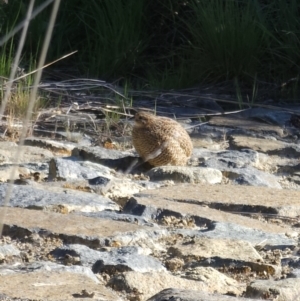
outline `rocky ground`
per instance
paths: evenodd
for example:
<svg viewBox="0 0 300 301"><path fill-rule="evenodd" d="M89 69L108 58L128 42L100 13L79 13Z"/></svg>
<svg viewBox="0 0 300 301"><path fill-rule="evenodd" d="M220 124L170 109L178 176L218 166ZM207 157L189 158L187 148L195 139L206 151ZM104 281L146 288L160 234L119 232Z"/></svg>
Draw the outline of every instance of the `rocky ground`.
<svg viewBox="0 0 300 301"><path fill-rule="evenodd" d="M133 149L121 150L116 143L109 143L104 147L92 146L83 139L77 143L28 137L20 154L17 143L3 139L0 143L0 192L1 198L0 219L3 224L3 235L0 241L0 300L80 300L181 301L296 300L300 300L299 218L300 214L300 134L298 128L289 123L292 114L288 112L255 109L228 117L214 117L207 124L189 129L194 145L194 151L188 167L162 167L150 169L145 165L140 165L133 169L137 156Z"/></svg>

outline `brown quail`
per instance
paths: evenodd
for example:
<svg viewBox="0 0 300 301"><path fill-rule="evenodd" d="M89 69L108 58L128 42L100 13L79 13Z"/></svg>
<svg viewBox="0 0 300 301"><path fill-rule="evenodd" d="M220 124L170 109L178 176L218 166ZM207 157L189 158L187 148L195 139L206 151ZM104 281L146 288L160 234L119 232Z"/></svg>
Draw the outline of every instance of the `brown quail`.
<svg viewBox="0 0 300 301"><path fill-rule="evenodd" d="M158 117L146 112L139 112L135 114L135 124L132 133L132 139L134 147L140 156L146 161L153 166L172 165L182 166L186 165L188 158L192 155L193 146L190 137L184 128L178 122L166 117Z"/></svg>

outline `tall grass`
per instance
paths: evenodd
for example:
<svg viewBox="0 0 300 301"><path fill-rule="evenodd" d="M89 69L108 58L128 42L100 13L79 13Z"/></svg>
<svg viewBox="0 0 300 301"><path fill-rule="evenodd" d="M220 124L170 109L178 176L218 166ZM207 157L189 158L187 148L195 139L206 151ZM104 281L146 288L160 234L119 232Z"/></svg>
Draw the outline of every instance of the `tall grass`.
<svg viewBox="0 0 300 301"><path fill-rule="evenodd" d="M0 115L4 114L11 120L18 119L22 119L26 116L30 99L30 94L32 89L33 79L33 74L26 75L26 74L36 69L36 57L32 52L27 55L22 54L22 45L25 40L20 36L18 35L11 38L0 47L0 65L1 87L0 91L1 101ZM22 2L12 1L12 6L0 6L0 16L1 22L0 29L1 37L8 35L18 22L23 13L22 12L25 7ZM38 97L33 107L32 114L35 114L40 107L45 105L45 101ZM9 18L9 16L13 16L15 18ZM34 7L31 4L31 9ZM21 77L21 79L15 79Z"/></svg>
<svg viewBox="0 0 300 301"><path fill-rule="evenodd" d="M146 0L118 0L114 1L108 0L99 1L95 0L87 1L74 1L62 2L61 14L58 19L58 27L54 35L54 41L61 41L68 44L74 50L78 50L77 60L78 64L86 74L107 79L117 78L123 76L134 73L135 68L140 64L141 56L147 45L147 40L143 31L144 5ZM69 15L71 11L74 15Z"/></svg>
<svg viewBox="0 0 300 301"><path fill-rule="evenodd" d="M272 14L270 16L270 26L272 29L272 45L270 51L274 65L274 70L277 74L276 77L282 80L299 75L300 69L300 5L299 1L295 0L286 1L282 0L279 0L272 2L271 7Z"/></svg>
<svg viewBox="0 0 300 301"><path fill-rule="evenodd" d="M186 14L188 10L187 3L186 1L170 0L163 1L157 0L152 0L147 3L146 10L146 16L145 29L149 35L150 41L149 46L144 53L146 57L144 66L145 66L143 74L149 87L169 89L172 88L189 86L191 82L184 57L184 55L180 49L186 42L186 37L188 29L185 23Z"/></svg>
<svg viewBox="0 0 300 301"><path fill-rule="evenodd" d="M11 29L15 26L21 14L21 5L7 7L6 5L2 4L0 7L0 37L2 37L9 33ZM14 38L13 38L0 47L0 76L3 78L8 78L12 67L13 59L16 46L16 42Z"/></svg>
<svg viewBox="0 0 300 301"><path fill-rule="evenodd" d="M129 83L131 87L148 88L162 88L166 89L188 87L210 82L232 81L232 85L239 81L241 87L259 87L263 81L279 86L290 79L295 78L291 85L284 90L290 89L293 95L297 98L300 57L300 2L296 0L276 0L272 1L258 0L193 0L185 1L179 0L153 1L139 0L88 0L62 1L47 59L52 60L77 49L77 55L63 62L81 69L81 75L112 81L124 78L123 83ZM46 10L31 22L29 38L25 47L25 54L37 53L46 25L46 17L50 12ZM26 0L11 0L6 8L11 17L3 17L6 21L14 19L16 14L19 19L27 4ZM9 5L17 9L8 9ZM39 3L44 0L35 0Z"/></svg>
<svg viewBox="0 0 300 301"><path fill-rule="evenodd" d="M190 5L191 9L189 17L186 20L186 25L189 29L190 36L186 50L190 61L189 65L195 77L198 81L209 80L215 81L246 77L254 77L256 73L261 73L261 62L266 55L270 44L270 37L267 28L266 20L262 17L260 5L256 0L251 1L215 0L201 0L203 1L192 0Z"/></svg>
<svg viewBox="0 0 300 301"><path fill-rule="evenodd" d="M176 28L182 31L178 33L183 42L177 46L176 51L172 51L173 57L166 69L159 72L151 72L148 77L151 81L150 86L153 85L166 88L177 87L186 87L208 82L232 81L233 87L237 87L236 83L240 83L244 86L256 91L260 84L266 82L279 86L291 78L295 78L291 85L280 91L278 97L290 95L297 98L299 72L300 56L300 2L296 0L286 1L282 0L270 1L255 0L251 1L243 0L192 0L187 3L188 9L181 15ZM155 74L158 75L155 82Z"/></svg>
<svg viewBox="0 0 300 301"><path fill-rule="evenodd" d="M5 81L5 77L6 79L8 77L12 66L13 60L14 49L14 45L13 41L11 41L7 43L0 48L0 75L2 79L1 82Z"/></svg>

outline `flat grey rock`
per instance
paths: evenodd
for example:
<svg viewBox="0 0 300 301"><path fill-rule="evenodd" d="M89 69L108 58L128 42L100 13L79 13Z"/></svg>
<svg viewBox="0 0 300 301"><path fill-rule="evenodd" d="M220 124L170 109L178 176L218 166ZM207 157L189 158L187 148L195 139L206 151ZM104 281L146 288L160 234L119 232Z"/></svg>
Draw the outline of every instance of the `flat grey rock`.
<svg viewBox="0 0 300 301"><path fill-rule="evenodd" d="M52 151L58 154L70 154L72 150L76 145L75 143L64 141L57 141L49 139L45 139L32 137L27 137L24 141L24 145L37 147L47 149Z"/></svg>
<svg viewBox="0 0 300 301"><path fill-rule="evenodd" d="M225 176L235 184L241 185L260 186L274 188L281 189L281 186L279 182L280 178L268 173L261 171L249 166L249 167L245 168L229 169L223 169L222 171Z"/></svg>
<svg viewBox="0 0 300 301"><path fill-rule="evenodd" d="M186 236L205 237L217 239L229 239L233 241L237 240L241 240L246 241L250 243L254 246L259 245L257 246L263 247L268 249L272 249L279 248L277 249L294 248L297 244L295 239L288 238L285 234L264 232L264 231L243 226L232 223L216 222L212 222L207 230L196 230L182 229L174 230L174 232Z"/></svg>
<svg viewBox="0 0 300 301"><path fill-rule="evenodd" d="M299 172L295 172L295 174L287 177L289 181L296 183L298 185L300 185L300 176ZM300 166L298 166L294 167L298 170L299 170Z"/></svg>
<svg viewBox="0 0 300 301"><path fill-rule="evenodd" d="M245 118L260 119L265 120L266 122L281 126L282 127L286 126L286 125L289 121L291 117L291 113L283 110L272 110L265 108L252 108L238 113L238 115Z"/></svg>
<svg viewBox="0 0 300 301"><path fill-rule="evenodd" d="M101 194L102 195L119 203L119 202L123 203L124 200L127 201L129 197L136 193L137 193L145 189L144 187L133 181L124 176L120 178L115 178L111 180L105 185L99 189Z"/></svg>
<svg viewBox="0 0 300 301"><path fill-rule="evenodd" d="M158 189L159 188L165 186L164 183L160 182L155 182L144 180L137 180L136 183L141 186L148 190Z"/></svg>
<svg viewBox="0 0 300 301"><path fill-rule="evenodd" d="M159 231L151 231L149 227L140 226L133 224L117 221L93 218L71 214L63 214L18 208L0 208L0 215L4 217L4 224L3 235L8 235L14 238L23 238L33 233L37 233L41 235L49 235L63 239L66 243L78 243L96 248L104 246L112 240L120 241L120 246L143 239L149 241L161 238Z"/></svg>
<svg viewBox="0 0 300 301"><path fill-rule="evenodd" d="M14 185L3 184L9 179L16 160L14 153L20 148L14 143L0 141L0 215L4 224L0 247L0 300L71 300L192 301L255 300L245 298L246 289L248 298L278 300L298 300L300 286L299 227L300 205L299 200L300 137L298 116L283 112L257 108L234 114L212 117L205 125L184 115L182 121L193 138L194 151L187 167L170 166L151 168L139 158L134 150L122 151L100 147L90 147L93 139L80 133L55 133L60 140L28 138L16 172L12 178ZM130 138L126 131L126 137L113 137L116 146L130 146ZM4 204L8 186L14 188L10 204ZM77 139L78 143L61 142L66 138ZM57 115L62 123L70 117Z"/></svg>
<svg viewBox="0 0 300 301"><path fill-rule="evenodd" d="M191 217L200 228L193 229L189 228L172 230L185 235L205 236L246 240L254 244L258 244L263 243L263 245L277 247L295 246L296 240L286 237L284 229L275 225L270 225L260 221L218 210L208 208L205 206L200 206L195 203L188 203L177 201L178 202L163 197L164 194L154 193L149 192L149 195L140 194L133 197L129 200L124 208L125 213L136 215L155 220L161 220L165 216L174 216L178 218L187 217ZM175 199L180 200L182 195L174 189L173 193ZM198 193L195 188L193 193ZM286 229L287 233L290 230ZM170 191L172 188L168 188Z"/></svg>
<svg viewBox="0 0 300 301"><path fill-rule="evenodd" d="M10 199L9 206L25 208L46 209L52 210L50 209L59 206L64 206L68 212L71 211L82 211L89 212L107 210L119 210L119 206L114 202L107 198L94 194L90 194L74 190L62 189L58 187L55 190L59 192L54 192L50 190L42 189L42 185L38 188L31 186L25 186L13 185L13 190ZM3 205L4 197L7 191L8 185L6 184L0 184L0 195L1 199L0 204Z"/></svg>
<svg viewBox="0 0 300 301"><path fill-rule="evenodd" d="M24 273L15 273L7 275L0 275L0 279L1 285L0 290L0 294L4 294L12 298L26 298L33 300L63 301L73 299L77 296L84 296L83 291L90 293L96 300L117 301L123 300L115 293L104 285L97 283L84 273L78 273L77 267L63 270L40 270Z"/></svg>
<svg viewBox="0 0 300 301"><path fill-rule="evenodd" d="M276 135L282 137L284 134L282 127L268 124L263 122L256 121L242 117L238 118L238 117L233 115L229 116L230 115L224 116L218 116L212 117L209 121L209 125L222 128L224 133L226 133L226 129L237 129L242 131L249 136L252 132L258 134L262 133L270 135Z"/></svg>
<svg viewBox="0 0 300 301"><path fill-rule="evenodd" d="M243 149L239 151L233 150L214 151L210 151L203 149L195 149L193 153L193 157L199 158L199 160L204 162L203 166L208 166L208 167L220 169L235 168L243 168L257 164L259 160L259 156L258 152L250 149Z"/></svg>
<svg viewBox="0 0 300 301"><path fill-rule="evenodd" d="M238 297L233 297L216 294L209 294L205 292L201 292L193 290L187 290L181 289L170 288L163 290L158 293L147 300L148 301L203 301L253 301L258 299L253 299Z"/></svg>
<svg viewBox="0 0 300 301"><path fill-rule="evenodd" d="M259 273L266 272L270 275L279 277L281 272L281 267L264 263L263 259L249 242L241 240L224 238L211 238L205 237L183 236L186 239L179 241L168 249L168 255L184 259L187 267L209 266L217 268L221 268L225 266L236 267L250 266L251 270Z"/></svg>
<svg viewBox="0 0 300 301"><path fill-rule="evenodd" d="M48 179L52 180L57 178L61 180L88 179L95 178L100 176L108 178L108 179L112 177L111 172L108 168L99 164L91 163L89 164L85 161L80 161L74 157L66 157L64 158L54 158L50 160L49 167L49 172Z"/></svg>
<svg viewBox="0 0 300 301"><path fill-rule="evenodd" d="M277 248L284 249L288 247L293 249L296 245L296 240L289 238L284 234L279 234L265 232L261 230L244 227L233 223L229 223L213 222L211 226L208 231L203 232L202 235L213 238L226 238L234 240L243 240L248 242L252 244L253 246L258 245L261 247L272 248Z"/></svg>
<svg viewBox="0 0 300 301"><path fill-rule="evenodd" d="M121 221L141 225L159 228L157 224L150 220L146 218L123 213L122 212L110 211L104 210L106 211L92 212L81 212L76 214L78 214L89 217L107 219L109 219L117 221Z"/></svg>
<svg viewBox="0 0 300 301"><path fill-rule="evenodd" d="M245 149L241 151L235 151L211 152L202 165L208 167L216 169L222 172L224 176L231 180L234 184L245 185L258 186L262 186L276 188L281 188L281 185L279 183L279 178L271 174L257 169L252 166L259 164L259 157L258 153L252 150L245 150ZM194 159L197 154L194 154ZM200 162L203 159L199 158Z"/></svg>
<svg viewBox="0 0 300 301"><path fill-rule="evenodd" d="M299 268L295 268L297 269L293 269L289 274L288 272L288 276L287 274L288 278L300 278L300 270Z"/></svg>
<svg viewBox="0 0 300 301"><path fill-rule="evenodd" d="M54 156L51 151L42 148L29 146L25 146L19 147L15 142L0 141L0 164L7 163L11 163L15 164L18 159L18 163L25 163L48 162Z"/></svg>
<svg viewBox="0 0 300 301"><path fill-rule="evenodd" d="M281 259L281 264L284 266L288 266L293 269L291 272L291 274L295 271L296 274L298 269L299 271L300 267L300 257L296 255L299 254L299 250L300 249L296 248L293 253L295 254L292 256L285 257ZM295 277L291 275L290 277Z"/></svg>
<svg viewBox="0 0 300 301"><path fill-rule="evenodd" d="M207 183L212 184L221 183L222 179L222 174L219 170L211 168L192 167L180 166L162 166L160 167L156 167L152 169L146 173L150 178L151 181L162 181L171 180L175 182L188 183Z"/></svg>
<svg viewBox="0 0 300 301"><path fill-rule="evenodd" d="M126 272L122 274L116 274L109 280L108 285L113 288L117 291L124 291L132 295L139 296L141 301L148 300L148 298L165 289L171 288L178 289L192 290L195 292L199 292L214 293L220 291L224 293L228 293L234 291L237 293L237 288L235 285L231 288L230 284L226 287L218 286L218 277L207 278L206 280L202 281L196 281L177 277L169 273L165 272L151 272L147 273L131 272ZM242 284L239 293L245 288Z"/></svg>
<svg viewBox="0 0 300 301"><path fill-rule="evenodd" d="M259 299L263 298L267 296L273 300L283 301L290 300L298 300L300 295L300 278L289 278L281 280L258 280L254 281L248 285L246 290L245 297L247 297Z"/></svg>
<svg viewBox="0 0 300 301"><path fill-rule="evenodd" d="M86 276L90 278L94 283L98 284L100 282L99 281L95 275L89 267L76 265L70 266L63 265L48 261L39 261L37 262L29 263L24 266L16 267L18 268L18 272L25 272L23 271L30 272L42 271L55 272L66 272L85 275Z"/></svg>
<svg viewBox="0 0 300 301"><path fill-rule="evenodd" d="M184 268L180 276L187 279L194 280L201 282L206 283L214 288L215 292L221 294L230 294L236 296L241 296L246 288L246 284L241 283L238 281L226 275L211 267L204 267L198 266L196 267L188 268Z"/></svg>
<svg viewBox="0 0 300 301"><path fill-rule="evenodd" d="M13 245L6 244L8 245L0 245L0 259L2 260L7 257L14 256L18 256L20 255L20 251Z"/></svg>
<svg viewBox="0 0 300 301"><path fill-rule="evenodd" d="M45 178L48 172L49 167L48 163L43 162L29 163L23 163L16 167L15 164L11 163L0 164L0 181L2 182L6 182L10 180L15 180L20 179L20 174L23 175L29 176L29 178L36 172L40 173L41 174L43 178Z"/></svg>
<svg viewBox="0 0 300 301"><path fill-rule="evenodd" d="M194 260L205 259L209 258L218 257L225 259L230 259L242 261L263 261L262 257L258 253L250 243L245 241L239 240L221 239L215 238L200 237L192 239L180 241L175 244L169 248L168 253L174 256L178 256L181 258L185 258L189 260L189 261Z"/></svg>
<svg viewBox="0 0 300 301"><path fill-rule="evenodd" d="M63 258L67 255L78 256L82 265L91 267L94 273L100 273L105 272L111 274L117 272L134 271L143 273L153 271L165 271L165 269L159 261L153 257L142 254L143 251L142 248L133 247L127 247L113 248L109 251L98 251L94 250L82 245L74 244L58 248L51 253L55 256Z"/></svg>
<svg viewBox="0 0 300 301"><path fill-rule="evenodd" d="M300 153L300 147L298 144L282 142L282 141L266 139L256 138L251 137L231 136L231 147L234 149L241 149L248 148L257 151L265 153L269 155L277 155L289 157L299 157Z"/></svg>
<svg viewBox="0 0 300 301"><path fill-rule="evenodd" d="M149 190L136 196L144 195L154 200L153 205L158 204L158 199L165 200L169 200L171 207L176 207L177 202L184 203L191 203L195 205L195 209L203 206L223 211L236 213L236 218L241 214L270 214L276 217L277 215L289 218L297 217L300 213L299 190L293 189L274 189L266 187L256 187L241 185L194 185L187 184L183 185L177 185L178 190L171 186L165 187L155 190ZM257 221L252 219L252 226ZM265 224L265 230L269 225ZM162 200L161 204L166 204ZM232 223L232 220L227 221ZM273 225L275 230L276 225Z"/></svg>
<svg viewBox="0 0 300 301"><path fill-rule="evenodd" d="M0 275L8 275L13 274L19 271L16 267L13 266L8 264L7 265L2 263L0 267Z"/></svg>

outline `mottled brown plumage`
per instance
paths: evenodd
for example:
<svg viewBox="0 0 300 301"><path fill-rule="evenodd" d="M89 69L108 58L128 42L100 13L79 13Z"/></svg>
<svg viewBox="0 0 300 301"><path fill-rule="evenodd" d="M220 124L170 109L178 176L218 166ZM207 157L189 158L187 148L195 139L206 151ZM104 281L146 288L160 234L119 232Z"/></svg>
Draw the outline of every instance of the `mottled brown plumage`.
<svg viewBox="0 0 300 301"><path fill-rule="evenodd" d="M193 147L190 137L186 131L178 122L166 117L158 117L146 112L139 112L135 114L135 124L133 128L132 135L133 144L136 150L143 160L149 162L152 166L173 165L181 166L186 165L188 159L191 155Z"/></svg>

